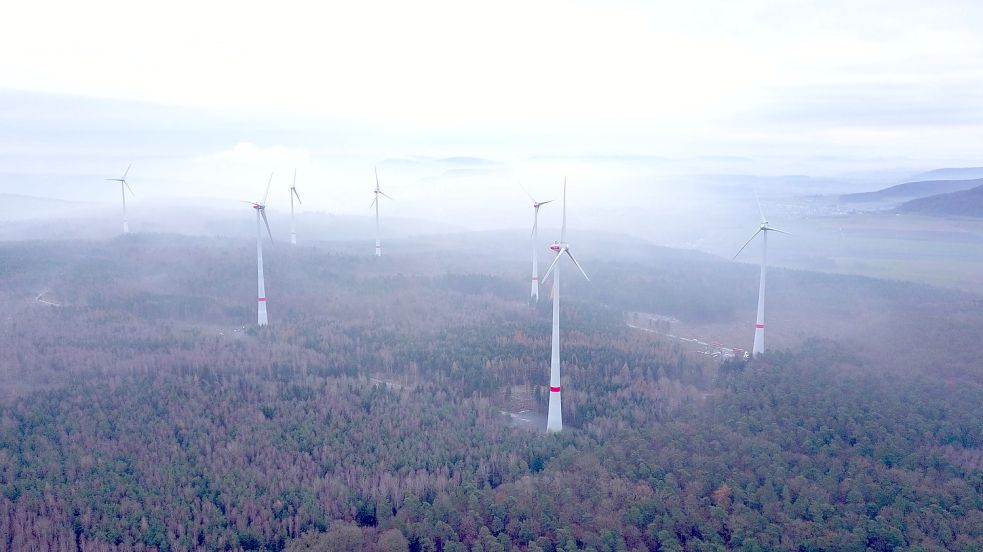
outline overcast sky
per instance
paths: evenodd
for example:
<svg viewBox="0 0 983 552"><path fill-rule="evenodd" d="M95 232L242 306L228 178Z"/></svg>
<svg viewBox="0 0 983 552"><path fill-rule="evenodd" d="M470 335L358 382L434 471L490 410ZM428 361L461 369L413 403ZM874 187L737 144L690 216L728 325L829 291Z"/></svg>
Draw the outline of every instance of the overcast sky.
<svg viewBox="0 0 983 552"><path fill-rule="evenodd" d="M176 190L202 195L235 196L243 181L261 189L269 169L284 175L295 165L325 181L369 179L372 164L396 160L475 156L498 163L465 169L507 181L583 176L589 182L645 177L646 172L840 175L862 171L902 172L946 166L979 166L983 142L983 3L976 1L632 1L361 2L35 1L6 4L0 29L0 191L12 192L12 180L44 183L35 190L74 198L72 178L88 178L120 170L136 159L135 177L159 184L149 195ZM412 175L414 184L433 182L462 167L430 164ZM362 210L363 196L331 200L349 210Z"/></svg>

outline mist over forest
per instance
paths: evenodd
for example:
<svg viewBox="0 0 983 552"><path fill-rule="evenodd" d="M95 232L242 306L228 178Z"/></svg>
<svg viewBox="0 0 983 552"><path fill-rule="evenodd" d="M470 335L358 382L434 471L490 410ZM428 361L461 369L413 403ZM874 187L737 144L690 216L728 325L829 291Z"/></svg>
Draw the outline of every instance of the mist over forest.
<svg viewBox="0 0 983 552"><path fill-rule="evenodd" d="M244 232L227 238L140 232L111 238L5 241L0 248L5 305L0 360L6 385L2 397L0 532L4 549L157 550L505 550L840 549L972 549L980 543L981 461L980 298L967 292L866 277L777 269L770 272L768 353L752 360L719 356L723 349L749 349L758 267L610 235L570 232L592 281L564 278L563 335L564 432L543 433L548 384L550 302L528 305L527 232L470 233L386 239L382 258L372 257L370 241L303 241L264 248L270 326L255 327L255 241ZM718 345L695 348L690 339Z"/></svg>

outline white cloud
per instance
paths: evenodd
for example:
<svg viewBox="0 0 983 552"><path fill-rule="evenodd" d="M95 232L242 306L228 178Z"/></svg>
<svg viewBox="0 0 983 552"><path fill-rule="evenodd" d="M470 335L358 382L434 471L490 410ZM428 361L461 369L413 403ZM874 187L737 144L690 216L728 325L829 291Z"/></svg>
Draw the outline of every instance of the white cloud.
<svg viewBox="0 0 983 552"><path fill-rule="evenodd" d="M510 149L522 155L560 149L565 153L658 153L664 155L753 155L770 151L769 145L798 144L830 131L823 119L827 106L816 93L863 91L848 108L877 107L883 90L911 101L898 107L944 104L951 119L962 109L979 114L980 97L963 91L983 89L983 41L978 32L983 6L977 2L767 0L670 2L558 0L483 2L457 0L275 3L184 0L154 4L112 0L39 0L8 5L0 24L0 87L177 104L265 117L284 115L320 117L351 129L373 129L358 136L359 152L369 156L444 151L463 141L471 148ZM882 117L841 118L839 133L862 139L850 141L858 156L879 148L884 125L908 138L891 142L905 154L918 154L925 121L910 130ZM743 144L724 141L752 133L763 137ZM966 129L958 139L946 141L962 155ZM816 143L802 155L828 146Z"/></svg>

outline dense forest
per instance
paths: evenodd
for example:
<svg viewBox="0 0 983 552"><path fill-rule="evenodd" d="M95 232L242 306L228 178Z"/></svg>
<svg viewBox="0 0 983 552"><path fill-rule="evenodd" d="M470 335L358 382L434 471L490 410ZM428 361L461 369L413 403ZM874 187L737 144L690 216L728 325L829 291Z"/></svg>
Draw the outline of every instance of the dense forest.
<svg viewBox="0 0 983 552"><path fill-rule="evenodd" d="M267 279L271 326L253 328L255 271L249 243L168 236L133 236L109 242L16 243L0 245L0 296L9 307L0 323L0 371L5 381L0 409L0 550L446 550L450 551L791 550L983 550L983 390L979 364L983 317L977 297L905 283L775 270L772 315L795 331L776 332L775 350L750 362L717 360L693 353L661 334L626 327L626 312L652 312L709 328L743 327L757 288L754 268L656 248L627 256L588 249L597 265L592 284L570 281L563 305L564 433L549 435L513 424L516 411L544 411L549 358L549 301L529 307L524 263L498 254L476 261L472 250L427 250L375 259L325 244L269 251Z"/></svg>

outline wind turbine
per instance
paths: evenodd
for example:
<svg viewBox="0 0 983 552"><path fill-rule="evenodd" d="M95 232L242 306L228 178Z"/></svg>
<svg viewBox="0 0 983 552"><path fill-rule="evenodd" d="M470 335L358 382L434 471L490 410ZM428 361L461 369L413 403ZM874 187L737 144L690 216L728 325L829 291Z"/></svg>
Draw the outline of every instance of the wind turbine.
<svg viewBox="0 0 983 552"><path fill-rule="evenodd" d="M104 180L111 181L120 182L121 188L123 211L123 233L125 234L129 233L126 205L126 193L129 189L130 194L134 195L126 179L129 171L133 163L130 163L121 178L110 178Z"/></svg>
<svg viewBox="0 0 983 552"><path fill-rule="evenodd" d="M589 282L589 277L571 253L569 245L565 240L566 220L566 179L564 179L563 214L560 240L553 243L549 249L557 254L545 274L544 279L549 277L552 272L553 278L552 296L553 300L550 378L550 389L547 428L548 433L562 431L561 387L559 345L559 260L565 253Z"/></svg>
<svg viewBox="0 0 983 552"><path fill-rule="evenodd" d="M380 195L388 199L392 200L392 198L380 190L377 168L374 168L375 173L376 185L374 192L375 196L373 201L370 207L375 206L375 212L376 234L375 250L375 254L377 257L381 256L381 245L379 219L379 197Z"/></svg>
<svg viewBox="0 0 983 552"><path fill-rule="evenodd" d="M291 230L290 234L291 238L291 245L296 245L296 237L294 215L294 200L296 196L297 204L303 204L296 189L296 176L297 172L295 168L293 182L290 188L291 224Z"/></svg>
<svg viewBox="0 0 983 552"><path fill-rule="evenodd" d="M268 322L267 312L263 263L262 235L261 232L262 227L261 220L265 224L269 237L273 241L272 235L265 212L266 204L271 186L273 173L272 172L262 202L256 202L244 201L244 203L250 203L256 212L257 236L257 264L258 304L258 326L266 326Z"/></svg>
<svg viewBox="0 0 983 552"><path fill-rule="evenodd" d="M765 315L764 307L765 303L765 297L767 262L767 237L769 232L788 233L770 226L761 207L760 200L757 200L759 211L761 218L761 222L759 228L742 247L733 258L735 260L740 254L755 238L758 234L762 234L762 252L760 276L756 321L752 354L753 356L763 353L765 348L764 343Z"/></svg>
<svg viewBox="0 0 983 552"><path fill-rule="evenodd" d="M549 200L541 202L537 202L527 191L526 194L532 202L534 210L534 222L531 235L532 241L532 266L531 289L531 294L530 301L535 304L538 304L539 290L538 255L538 215L540 207L554 200Z"/></svg>

